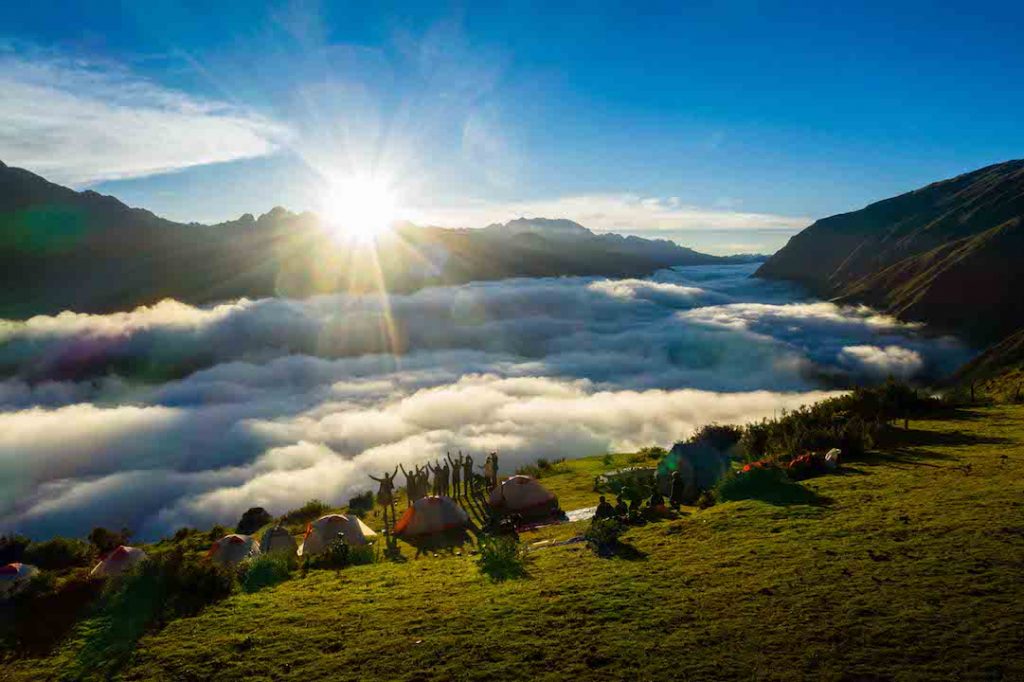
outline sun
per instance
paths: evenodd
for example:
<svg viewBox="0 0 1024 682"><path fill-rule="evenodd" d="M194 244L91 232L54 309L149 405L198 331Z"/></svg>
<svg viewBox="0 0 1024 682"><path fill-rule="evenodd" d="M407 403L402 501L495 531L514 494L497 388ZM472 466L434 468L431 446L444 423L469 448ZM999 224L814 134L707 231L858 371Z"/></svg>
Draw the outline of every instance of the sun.
<svg viewBox="0 0 1024 682"><path fill-rule="evenodd" d="M397 215L397 208L394 196L386 182L370 177L355 177L333 183L325 193L321 202L321 216L328 227L337 238L364 243L372 242L389 230Z"/></svg>

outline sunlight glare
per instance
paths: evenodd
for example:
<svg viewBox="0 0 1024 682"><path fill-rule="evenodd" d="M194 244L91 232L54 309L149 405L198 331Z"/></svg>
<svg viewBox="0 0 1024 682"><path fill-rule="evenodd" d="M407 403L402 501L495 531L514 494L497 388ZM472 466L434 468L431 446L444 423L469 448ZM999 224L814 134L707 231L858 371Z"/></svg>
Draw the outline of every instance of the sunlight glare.
<svg viewBox="0 0 1024 682"><path fill-rule="evenodd" d="M356 177L333 184L324 197L321 210L324 221L337 238L365 243L371 242L389 230L396 217L397 208L394 197L387 184L379 179L367 177Z"/></svg>

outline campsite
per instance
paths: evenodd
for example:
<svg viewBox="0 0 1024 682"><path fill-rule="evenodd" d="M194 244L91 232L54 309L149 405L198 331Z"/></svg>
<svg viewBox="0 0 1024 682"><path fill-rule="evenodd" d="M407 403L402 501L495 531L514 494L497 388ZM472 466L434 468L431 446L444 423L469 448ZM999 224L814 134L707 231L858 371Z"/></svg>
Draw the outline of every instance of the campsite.
<svg viewBox="0 0 1024 682"><path fill-rule="evenodd" d="M366 562L342 568L293 567L286 578L252 592L239 589L192 613L143 632L132 655L94 658L98 624L86 621L46 654L5 660L10 679L30 679L69 670L80 676L173 679L204 678L211 667L230 678L299 679L328 672L335 679L543 678L556 660L560 676L731 678L812 676L818 678L895 676L907 669L938 679L1014 679L1024 671L1018 644L1024 606L1016 597L1024 558L1024 477L1024 407L1004 405L945 409L893 430L888 446L844 462L836 472L788 484L782 494L759 495L702 508L686 505L673 517L626 527L619 552L603 558L580 539L590 521L554 523L519 532L525 571L518 579L492 580L480 569L474 543L416 553L404 542L399 556L383 557L379 506L359 517L332 512L311 523L299 545L310 548L331 533L342 533L354 547L373 541L378 547ZM656 450L542 464L540 477L503 476L509 489L529 488L532 500L572 510L595 502L594 479L611 471L644 468L666 456ZM406 508L404 531L445 530L464 519L428 495L418 502L430 517L418 516L398 493L395 505ZM230 535L217 543L241 554L259 541ZM265 545L278 543L270 526L262 535Z"/></svg>

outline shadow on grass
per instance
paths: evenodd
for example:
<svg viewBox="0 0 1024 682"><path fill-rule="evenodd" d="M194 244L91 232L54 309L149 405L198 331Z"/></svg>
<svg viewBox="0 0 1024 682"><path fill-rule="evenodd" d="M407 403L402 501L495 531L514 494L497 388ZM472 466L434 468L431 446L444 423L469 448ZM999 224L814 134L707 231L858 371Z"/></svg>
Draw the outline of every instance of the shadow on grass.
<svg viewBox="0 0 1024 682"><path fill-rule="evenodd" d="M905 430L901 429L893 429L886 434L885 443L893 447L902 447L925 446L938 447L945 446L950 447L984 445L1011 444L1012 440L1001 437L972 434L957 431L945 432L915 429Z"/></svg>

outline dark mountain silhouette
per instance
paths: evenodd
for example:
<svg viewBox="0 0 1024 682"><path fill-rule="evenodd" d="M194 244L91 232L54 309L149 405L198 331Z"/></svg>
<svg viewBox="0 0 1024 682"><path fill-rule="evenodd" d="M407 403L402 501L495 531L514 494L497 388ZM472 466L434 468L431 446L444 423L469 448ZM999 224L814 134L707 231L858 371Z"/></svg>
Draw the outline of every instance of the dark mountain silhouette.
<svg viewBox="0 0 1024 682"><path fill-rule="evenodd" d="M993 165L873 204L863 209L817 221L797 235L758 269L754 276L799 281L818 295L849 303L865 303L906 320L922 321L940 330L952 331L979 345L994 344L1024 328L1024 300L1020 288L1024 280L1020 273L1024 248L1024 159ZM991 368L995 357L1009 357L1000 351L985 364Z"/></svg>
<svg viewBox="0 0 1024 682"><path fill-rule="evenodd" d="M452 229L401 224L379 242L376 252L338 242L312 213L295 214L279 207L257 218L250 214L218 225L184 224L163 219L148 211L128 207L115 198L89 191L79 192L51 183L27 170L0 166L0 318L19 318L62 311L103 312L122 310L171 298L195 304L240 297L303 296L339 291L376 291L382 282L390 292L403 292L429 285L518 277L578 275L641 276L668 266L746 262L752 258L723 258L699 253L667 241L595 233L569 220L520 219L482 229Z"/></svg>

